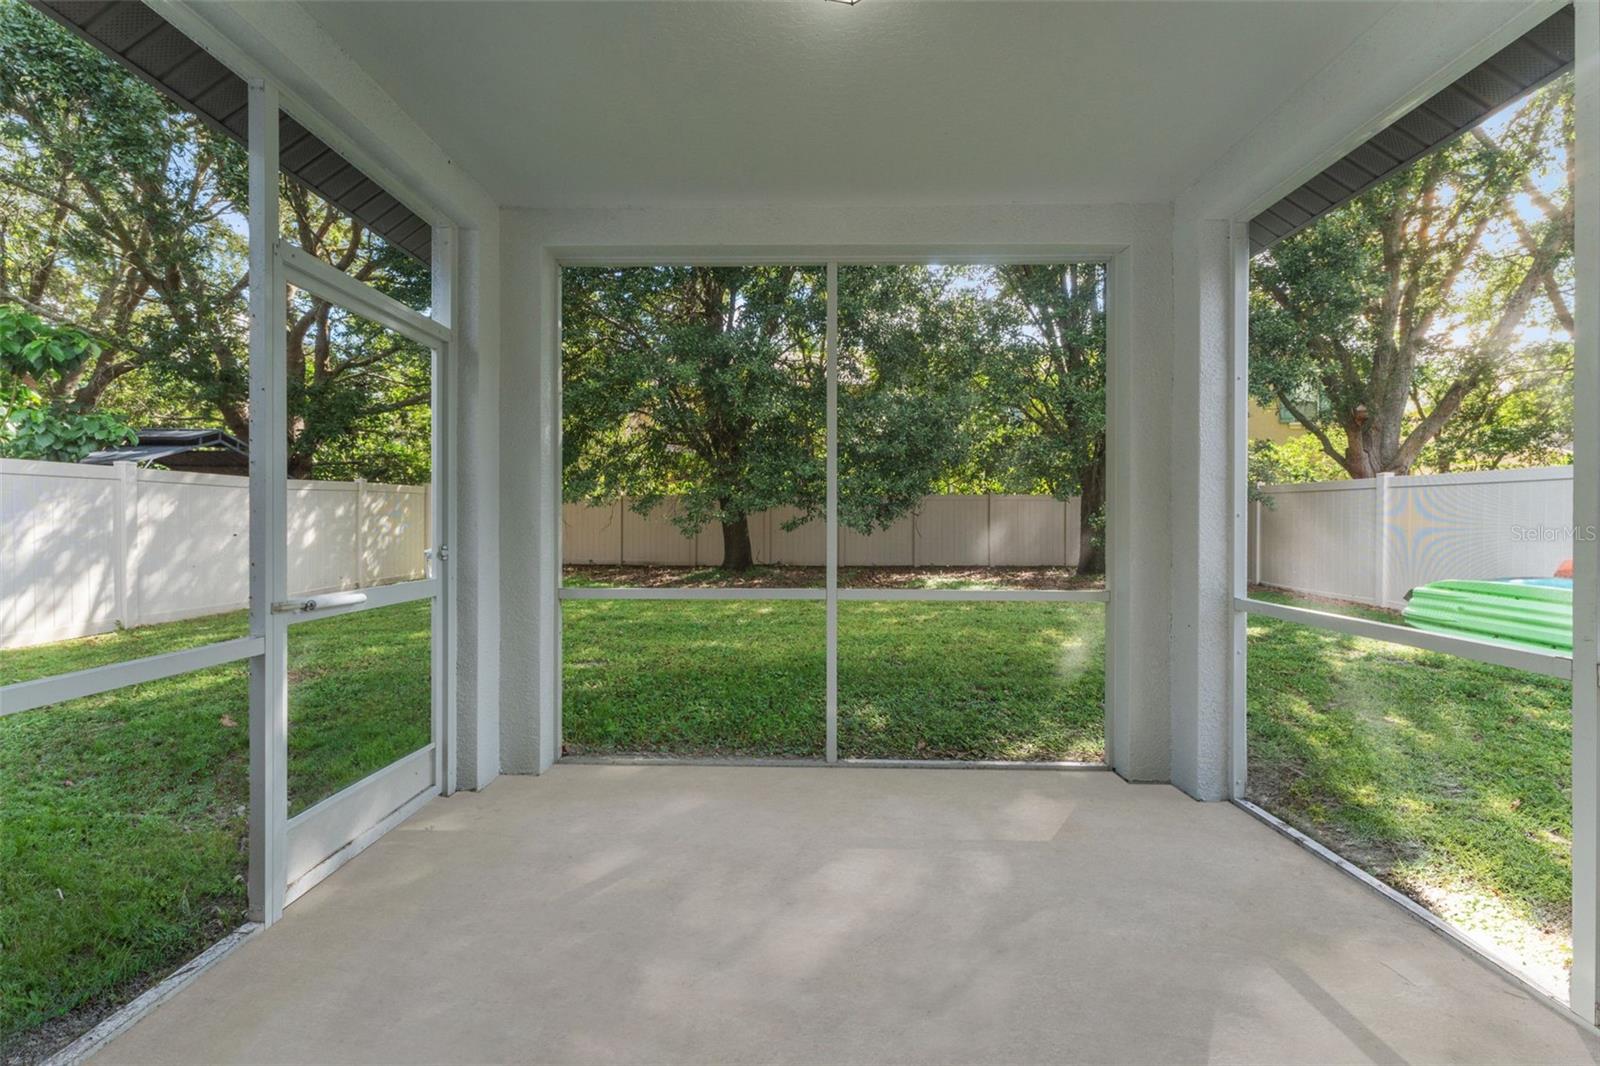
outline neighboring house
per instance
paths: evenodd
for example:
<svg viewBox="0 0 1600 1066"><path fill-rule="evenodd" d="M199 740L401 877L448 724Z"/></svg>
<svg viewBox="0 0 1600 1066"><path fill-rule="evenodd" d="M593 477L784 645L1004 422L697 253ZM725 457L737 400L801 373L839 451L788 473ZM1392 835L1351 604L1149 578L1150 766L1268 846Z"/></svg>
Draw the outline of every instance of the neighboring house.
<svg viewBox="0 0 1600 1066"><path fill-rule="evenodd" d="M1247 436L1249 440L1268 440L1279 444L1303 434L1307 431L1295 419L1283 405L1266 405L1252 398L1247 423Z"/></svg>
<svg viewBox="0 0 1600 1066"><path fill-rule="evenodd" d="M92 465L109 465L119 462L132 462L142 467L157 463L170 470L248 476L249 445L233 435L218 429L151 428L136 430L137 444L95 451L80 461Z"/></svg>

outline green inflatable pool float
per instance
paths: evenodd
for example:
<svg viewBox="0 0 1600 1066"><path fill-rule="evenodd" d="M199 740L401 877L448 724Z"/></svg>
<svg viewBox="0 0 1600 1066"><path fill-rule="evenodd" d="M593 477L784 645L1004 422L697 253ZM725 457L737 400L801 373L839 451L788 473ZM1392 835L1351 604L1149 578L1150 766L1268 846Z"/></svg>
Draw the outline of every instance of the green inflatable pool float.
<svg viewBox="0 0 1600 1066"><path fill-rule="evenodd" d="M1415 628L1549 651L1570 652L1572 648L1572 580L1561 578L1524 578L1495 580L1447 579L1415 588L1409 593L1403 620Z"/></svg>

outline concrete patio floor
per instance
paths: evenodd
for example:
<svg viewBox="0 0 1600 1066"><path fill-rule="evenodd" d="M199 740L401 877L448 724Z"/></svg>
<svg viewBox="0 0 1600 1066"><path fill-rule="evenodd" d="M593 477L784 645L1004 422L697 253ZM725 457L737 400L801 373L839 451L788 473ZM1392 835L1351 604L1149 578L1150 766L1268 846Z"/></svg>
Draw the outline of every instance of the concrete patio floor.
<svg viewBox="0 0 1600 1066"><path fill-rule="evenodd" d="M1195 803L1170 786L1127 784L1110 773L1078 772L559 765L543 778L500 778L485 792L436 801L292 907L281 924L251 940L99 1054L95 1063L352 1062L1334 1062L1600 1062L1600 1043L1393 906L1229 805Z"/></svg>

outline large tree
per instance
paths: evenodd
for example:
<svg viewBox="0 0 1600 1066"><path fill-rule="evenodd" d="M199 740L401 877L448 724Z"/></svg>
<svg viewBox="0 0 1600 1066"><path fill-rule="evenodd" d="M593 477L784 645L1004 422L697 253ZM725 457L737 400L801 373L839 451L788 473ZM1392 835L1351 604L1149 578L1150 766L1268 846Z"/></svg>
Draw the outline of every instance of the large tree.
<svg viewBox="0 0 1600 1066"><path fill-rule="evenodd" d="M1257 400L1287 409L1351 478L1410 472L1430 447L1445 465L1477 465L1474 449L1526 448L1527 454L1549 453L1550 440L1540 438L1538 421L1518 418L1545 404L1533 396L1571 363L1560 348L1527 337L1530 325L1571 341L1570 266L1572 239L1571 83L1566 78L1532 95L1493 136L1485 127L1432 154L1259 256L1252 267L1250 386Z"/></svg>
<svg viewBox="0 0 1600 1066"><path fill-rule="evenodd" d="M690 536L713 521L722 527L725 569L742 570L753 563L748 516L769 509L788 509L791 527L823 516L825 499L825 293L821 269L786 267L666 267L568 270L563 273L563 420L566 499L627 499L642 514L676 497L675 524ZM952 272L917 267L849 267L839 272L840 523L863 532L884 528L910 511L957 468L966 454L983 324L971 295L956 290Z"/></svg>
<svg viewBox="0 0 1600 1066"><path fill-rule="evenodd" d="M974 285L972 271L963 268L890 265L839 268L839 492L841 525L866 533L885 528L914 510L929 493L979 490L983 475L974 462L979 373L987 347L984 294Z"/></svg>
<svg viewBox="0 0 1600 1066"><path fill-rule="evenodd" d="M984 301L987 343L981 372L985 426L982 464L1006 491L1049 494L1061 499L1080 498L1078 573L1098 573L1104 570L1104 508L1106 493L1106 389L1107 379L1104 268L1097 264L1002 265L986 280L993 291Z"/></svg>
<svg viewBox="0 0 1600 1066"><path fill-rule="evenodd" d="M86 43L16 0L0 0L0 301L93 339L95 351L67 371L34 384L44 402L58 409L109 416L131 423L216 426L249 439L245 232L247 165L242 147L212 131ZM418 481L427 477L428 353L310 298L290 301L290 474L297 477L365 475ZM419 307L427 303L427 269L382 242L345 213L286 179L281 200L285 237L338 268Z"/></svg>
<svg viewBox="0 0 1600 1066"><path fill-rule="evenodd" d="M821 271L785 267L568 269L563 275L563 420L566 499L604 500L626 497L643 514L675 496L674 522L689 536L713 521L722 526L726 569L750 566L749 514L788 507L793 525L822 516L824 503L824 303ZM936 492L1012 491L1084 497L1081 571L1100 570L1104 477L1105 342L1103 271L1094 265L995 268L851 265L839 270L839 521L862 533L886 528Z"/></svg>
<svg viewBox="0 0 1600 1066"><path fill-rule="evenodd" d="M644 514L670 496L680 501L674 520L688 535L716 521L723 531L725 568L742 571L754 563L748 516L770 508L794 507L799 521L820 514L824 502L824 373L822 276L819 270L793 267L667 267L566 270L562 298L564 494L570 499L614 499L625 495Z"/></svg>

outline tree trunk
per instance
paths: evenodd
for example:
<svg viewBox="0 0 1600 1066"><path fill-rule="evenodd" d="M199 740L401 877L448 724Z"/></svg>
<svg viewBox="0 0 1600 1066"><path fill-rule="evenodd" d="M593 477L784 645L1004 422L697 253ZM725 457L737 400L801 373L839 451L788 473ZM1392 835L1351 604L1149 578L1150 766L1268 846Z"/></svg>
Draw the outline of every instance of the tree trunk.
<svg viewBox="0 0 1600 1066"><path fill-rule="evenodd" d="M749 569L753 564L753 555L747 516L741 515L721 522L724 545L723 569L735 572L741 572Z"/></svg>
<svg viewBox="0 0 1600 1066"><path fill-rule="evenodd" d="M1076 572L1079 576L1103 574L1105 567L1105 553L1102 535L1103 531L1096 520L1103 515L1105 496L1103 452L1095 463L1079 478L1081 486L1079 528L1079 548Z"/></svg>

